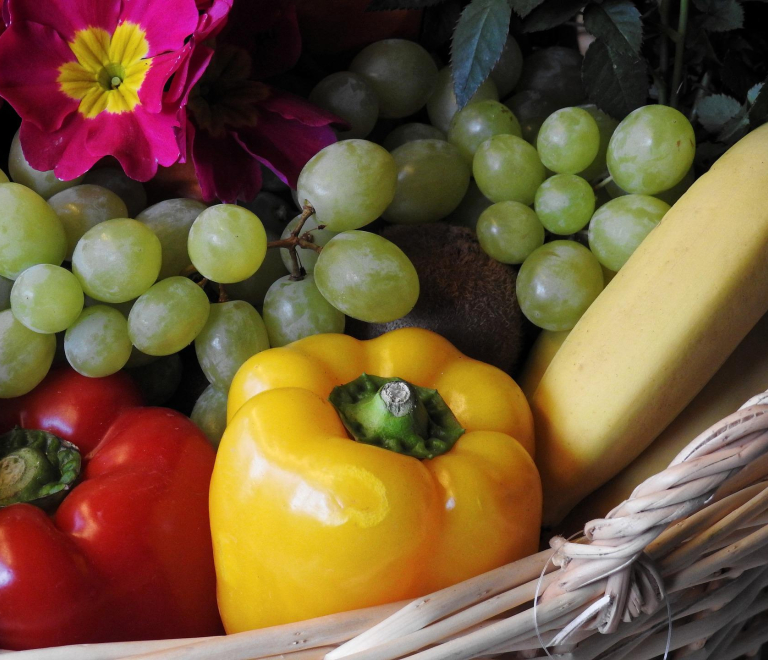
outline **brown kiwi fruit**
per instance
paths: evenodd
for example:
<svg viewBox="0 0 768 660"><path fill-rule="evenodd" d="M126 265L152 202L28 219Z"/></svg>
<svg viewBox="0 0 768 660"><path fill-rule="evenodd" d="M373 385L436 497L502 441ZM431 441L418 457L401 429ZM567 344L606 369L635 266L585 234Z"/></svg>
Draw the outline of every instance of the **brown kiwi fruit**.
<svg viewBox="0 0 768 660"><path fill-rule="evenodd" d="M391 225L382 230L381 235L401 248L412 262L419 276L420 294L417 304L409 314L390 323L371 324L351 319L347 320L347 333L361 339L371 339L391 330L403 327L422 327L438 333L450 341L461 351L471 357L494 365L514 375L532 335L515 297L516 269L496 261L483 251L473 231L469 228L436 223L420 225Z"/></svg>

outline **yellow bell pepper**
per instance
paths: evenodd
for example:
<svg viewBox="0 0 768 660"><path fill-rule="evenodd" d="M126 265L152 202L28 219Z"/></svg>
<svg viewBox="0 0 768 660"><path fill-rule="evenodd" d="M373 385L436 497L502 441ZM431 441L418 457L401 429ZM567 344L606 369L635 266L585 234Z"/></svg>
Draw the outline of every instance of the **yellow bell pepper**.
<svg viewBox="0 0 768 660"><path fill-rule="evenodd" d="M534 447L532 415L518 384L499 369L466 357L440 336L423 329L399 329L367 342L336 334L320 335L256 354L241 367L231 386L228 402L229 423L219 448L210 490L210 509L220 612L229 634L414 597L451 585L537 551L541 513L541 482L532 458Z"/></svg>

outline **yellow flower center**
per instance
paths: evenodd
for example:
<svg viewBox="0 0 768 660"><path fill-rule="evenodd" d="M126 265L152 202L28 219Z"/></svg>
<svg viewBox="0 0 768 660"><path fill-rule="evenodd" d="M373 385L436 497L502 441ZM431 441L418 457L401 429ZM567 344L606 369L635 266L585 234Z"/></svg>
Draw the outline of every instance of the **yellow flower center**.
<svg viewBox="0 0 768 660"><path fill-rule="evenodd" d="M74 39L69 45L77 60L63 64L59 69L58 83L62 92L71 98L80 101L78 110L85 118L92 118L105 111L114 115L132 111L140 102L138 93L151 66L151 60L145 59L149 49L145 31L136 23L124 22L119 25L111 36L101 28L87 28L76 33Z"/></svg>

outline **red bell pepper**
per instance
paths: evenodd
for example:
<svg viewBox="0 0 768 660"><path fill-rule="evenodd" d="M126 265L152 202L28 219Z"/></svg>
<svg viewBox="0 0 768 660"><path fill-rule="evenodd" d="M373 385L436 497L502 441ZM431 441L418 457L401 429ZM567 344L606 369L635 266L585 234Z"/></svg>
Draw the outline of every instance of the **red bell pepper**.
<svg viewBox="0 0 768 660"><path fill-rule="evenodd" d="M213 448L196 426L181 414L163 408L131 408L120 412L94 450L82 460L85 465L80 481L75 481L79 456L73 446L46 432L15 430L0 437L0 551L0 648L18 649L92 642L203 636L223 633L215 597L215 577L208 520L208 487L215 457ZM39 508L59 505L52 515ZM71 428L72 441L77 444L78 428Z"/></svg>
<svg viewBox="0 0 768 660"><path fill-rule="evenodd" d="M143 405L143 401L138 387L130 376L123 371L104 378L89 378L81 375L68 366L61 366L51 370L42 382L31 392L21 397L0 401L0 433L16 426L29 429L42 429L74 443L83 455L93 450L116 416L123 410Z"/></svg>

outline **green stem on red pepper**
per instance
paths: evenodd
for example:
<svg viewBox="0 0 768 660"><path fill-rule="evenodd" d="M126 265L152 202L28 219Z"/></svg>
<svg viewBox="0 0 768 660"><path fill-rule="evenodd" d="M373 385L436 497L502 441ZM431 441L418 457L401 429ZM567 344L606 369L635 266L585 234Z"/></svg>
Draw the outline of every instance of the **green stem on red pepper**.
<svg viewBox="0 0 768 660"><path fill-rule="evenodd" d="M398 378L386 378L364 374L349 383L334 388L329 398L350 434L359 442L378 446L394 452L421 459L430 459L449 451L464 431L449 408L436 390L416 386Z"/></svg>
<svg viewBox="0 0 768 660"><path fill-rule="evenodd" d="M45 431L31 430L17 428L0 436L0 508L18 503L29 503L50 512L55 509L75 483L80 474L81 460L80 453L74 445Z"/></svg>

